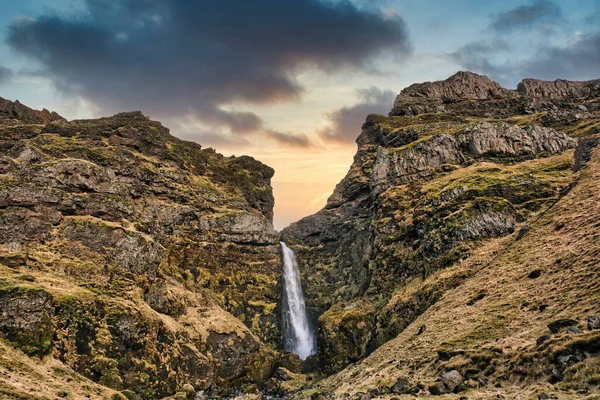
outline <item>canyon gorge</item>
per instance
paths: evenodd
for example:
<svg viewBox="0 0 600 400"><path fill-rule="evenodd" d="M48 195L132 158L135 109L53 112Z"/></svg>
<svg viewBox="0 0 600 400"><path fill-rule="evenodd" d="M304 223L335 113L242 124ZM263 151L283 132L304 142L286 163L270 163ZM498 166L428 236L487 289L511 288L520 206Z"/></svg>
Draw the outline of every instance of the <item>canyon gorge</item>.
<svg viewBox="0 0 600 400"><path fill-rule="evenodd" d="M399 93L388 115L366 114L353 163L322 209L278 232L273 229L272 169L249 156L226 157L209 148L173 137L167 128L136 111L98 119L69 121L47 110L37 111L16 102L0 99L0 397L10 399L146 399L263 398L326 399L418 398L443 395L447 398L593 399L600 385L600 89L600 80L582 82L524 79L514 91L472 72L459 72L443 81L413 84Z"/></svg>

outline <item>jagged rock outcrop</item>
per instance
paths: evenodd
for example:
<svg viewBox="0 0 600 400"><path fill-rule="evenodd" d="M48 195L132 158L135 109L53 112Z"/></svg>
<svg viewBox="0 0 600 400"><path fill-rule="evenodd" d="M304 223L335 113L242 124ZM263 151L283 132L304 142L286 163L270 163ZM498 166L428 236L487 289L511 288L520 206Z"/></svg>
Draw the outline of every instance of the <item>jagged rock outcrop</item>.
<svg viewBox="0 0 600 400"><path fill-rule="evenodd" d="M349 363L359 360L400 333L448 291L468 279L470 272L463 271L423 286L417 283L440 270L463 264L486 243L504 239L548 209L567 190L572 179L571 158L578 141L570 136L584 119L591 133L598 132L598 112L592 111L600 96L595 82L579 83L524 81L518 90L505 89L483 76L461 72L444 81L412 85L399 93L389 117L369 115L357 140L358 150L347 176L338 184L324 209L291 225L283 231L282 237L296 252L304 281L307 305L319 327L317 359L325 372L339 371ZM549 109L557 118L548 119ZM581 114L583 103L589 113Z"/></svg>
<svg viewBox="0 0 600 400"><path fill-rule="evenodd" d="M394 102L393 115L414 115L426 113L443 112L446 110L445 104L453 103L464 100L487 100L515 96L510 90L504 88L497 83L484 76L469 72L461 71L443 81L419 83L411 85L401 91Z"/></svg>
<svg viewBox="0 0 600 400"><path fill-rule="evenodd" d="M54 112L51 112L45 109L41 111L34 110L22 104L18 101L13 102L0 97L0 125L11 125L16 123L31 124L44 124L56 121L65 120L61 116Z"/></svg>
<svg viewBox="0 0 600 400"><path fill-rule="evenodd" d="M523 129L516 125L512 125L502 122L494 124L483 122L466 129L457 135L438 134L430 141L422 142L408 148L390 152L389 147L382 147L378 150L372 173L373 184L377 186L382 185L397 185L421 177L428 172L444 164L462 164L471 159L484 157L493 158L522 158L533 157L542 153L555 154L576 146L576 141L563 133L557 132L552 129L538 126L527 126Z"/></svg>
<svg viewBox="0 0 600 400"><path fill-rule="evenodd" d="M228 158L197 144L176 139L165 127L138 112L122 113L105 119L68 121L48 111L37 112L19 104L2 100L0 110L0 339L33 356L51 356L90 380L115 390L127 390L146 400L174 394L185 387L218 395L266 383L279 362L280 335L276 311L279 298L280 261L278 239L271 223L274 203L270 181L274 170L248 156Z"/></svg>
<svg viewBox="0 0 600 400"><path fill-rule="evenodd" d="M562 110L570 114L599 108L598 102L589 103L585 100L598 98L600 91L600 80L586 81L576 81L558 80L550 82L533 79L525 79L518 85L516 90L512 90L501 87L498 83L491 81L487 76L461 71L443 81L429 82L414 84L401 91L397 97L390 115L395 116L410 116L427 113L446 113L465 116L492 117L504 118L517 114L529 114L537 112ZM572 101L577 104L567 104Z"/></svg>
<svg viewBox="0 0 600 400"><path fill-rule="evenodd" d="M532 98L553 100L578 99L593 96L597 96L600 91L600 80L584 81L571 81L559 79L551 82L528 78L520 82L517 87L517 91L524 95Z"/></svg>

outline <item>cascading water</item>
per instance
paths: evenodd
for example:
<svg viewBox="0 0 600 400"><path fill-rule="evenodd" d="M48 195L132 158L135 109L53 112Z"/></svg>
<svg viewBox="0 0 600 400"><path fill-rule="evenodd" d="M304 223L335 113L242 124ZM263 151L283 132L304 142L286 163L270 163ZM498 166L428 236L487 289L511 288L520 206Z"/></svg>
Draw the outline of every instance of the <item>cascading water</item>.
<svg viewBox="0 0 600 400"><path fill-rule="evenodd" d="M314 337L314 333L309 326L304 297L301 285L300 275L295 256L292 250L286 246L285 242L280 242L282 248L284 276L282 320L283 320L284 346L285 351L291 352L296 354L303 360L316 352L316 343Z"/></svg>

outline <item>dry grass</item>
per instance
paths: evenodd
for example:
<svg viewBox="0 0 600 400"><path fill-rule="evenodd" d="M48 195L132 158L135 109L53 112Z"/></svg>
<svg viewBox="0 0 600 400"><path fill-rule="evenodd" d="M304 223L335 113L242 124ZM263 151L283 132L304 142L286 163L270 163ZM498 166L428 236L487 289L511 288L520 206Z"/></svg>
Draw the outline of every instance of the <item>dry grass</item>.
<svg viewBox="0 0 600 400"><path fill-rule="evenodd" d="M108 399L116 392L112 390L97 384L81 376L59 361L51 357L47 357L42 360L30 358L20 351L9 346L0 340L0 399L31 400L53 400L58 398L73 399Z"/></svg>

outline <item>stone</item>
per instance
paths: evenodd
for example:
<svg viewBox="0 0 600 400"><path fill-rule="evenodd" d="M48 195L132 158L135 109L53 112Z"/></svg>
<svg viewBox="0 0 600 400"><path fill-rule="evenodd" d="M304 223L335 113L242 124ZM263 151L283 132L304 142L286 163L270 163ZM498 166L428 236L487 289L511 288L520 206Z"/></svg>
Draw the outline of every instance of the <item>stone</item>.
<svg viewBox="0 0 600 400"><path fill-rule="evenodd" d="M524 225L519 231L516 239L517 241L522 239L530 230L531 229L530 225Z"/></svg>
<svg viewBox="0 0 600 400"><path fill-rule="evenodd" d="M578 328L579 327L574 326L568 326L566 329L565 333L568 334L578 334L583 332Z"/></svg>
<svg viewBox="0 0 600 400"><path fill-rule="evenodd" d="M578 323L578 321L570 319L560 319L554 321L547 325L550 331L555 334L570 326L576 326Z"/></svg>
<svg viewBox="0 0 600 400"><path fill-rule="evenodd" d="M14 119L26 124L40 124L49 123L56 121L65 120L61 116L54 112L50 112L45 109L41 111L34 110L20 103L18 100L13 102L0 97L0 123L7 119Z"/></svg>
<svg viewBox="0 0 600 400"><path fill-rule="evenodd" d="M589 330L593 330L600 329L600 316L596 315L592 315L594 316L588 316L587 319L587 329Z"/></svg>
<svg viewBox="0 0 600 400"><path fill-rule="evenodd" d="M458 371L452 370L442 375L440 379L446 388L448 392L454 392L459 386L463 382L463 378Z"/></svg>
<svg viewBox="0 0 600 400"><path fill-rule="evenodd" d="M575 355L571 354L564 354L566 355L562 355L557 358L557 363L560 367L563 370L576 363L579 361Z"/></svg>
<svg viewBox="0 0 600 400"><path fill-rule="evenodd" d="M526 276L530 279L536 279L540 277L542 272L541 270L537 269L532 271Z"/></svg>
<svg viewBox="0 0 600 400"><path fill-rule="evenodd" d="M552 129L539 126L529 126L524 129L518 126L505 123L495 123L484 122L466 130L460 137L468 148L470 153L474 157L481 157L487 155L493 155L497 157L506 157L531 156L541 152L556 153L575 147L577 142L565 134Z"/></svg>
<svg viewBox="0 0 600 400"><path fill-rule="evenodd" d="M438 382L428 387L429 392L433 395L441 395L447 393L448 393L446 386L442 383Z"/></svg>
<svg viewBox="0 0 600 400"><path fill-rule="evenodd" d="M391 388L391 392L395 394L409 394L411 391L411 387L412 389L410 382L408 378L403 376L399 376L393 386Z"/></svg>
<svg viewBox="0 0 600 400"><path fill-rule="evenodd" d="M544 335L540 337L536 340L536 346L538 347L542 345L544 343L551 339L551 336L547 335Z"/></svg>

